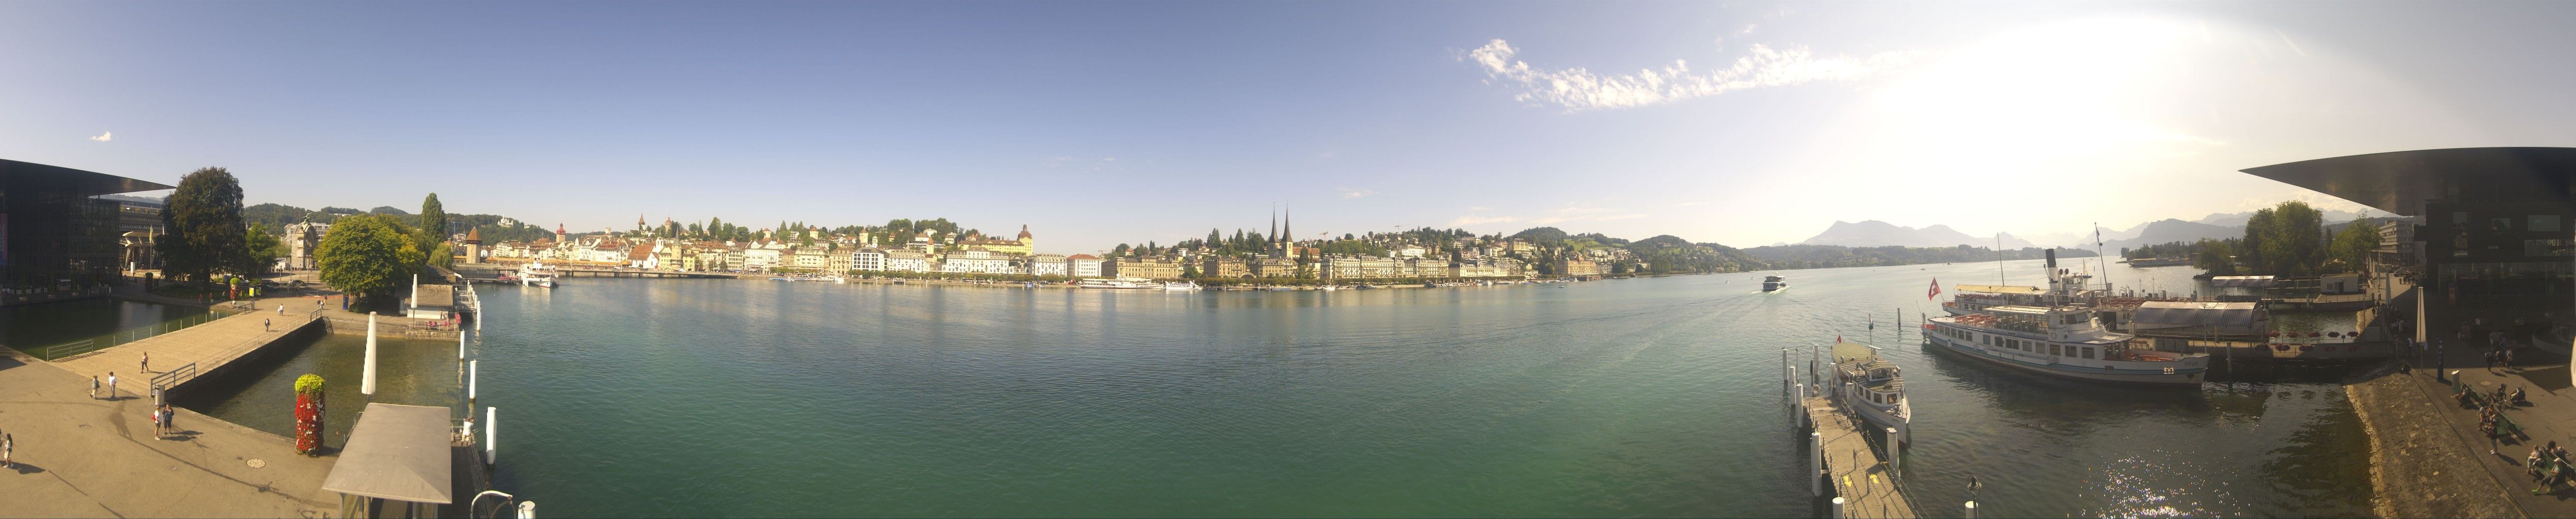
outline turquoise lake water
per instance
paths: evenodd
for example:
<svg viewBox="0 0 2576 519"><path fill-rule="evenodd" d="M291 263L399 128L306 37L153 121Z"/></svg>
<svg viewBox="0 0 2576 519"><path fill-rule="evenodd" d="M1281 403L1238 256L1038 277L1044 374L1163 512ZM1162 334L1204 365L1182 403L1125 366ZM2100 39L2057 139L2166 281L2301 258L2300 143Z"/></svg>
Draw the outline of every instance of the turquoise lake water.
<svg viewBox="0 0 2576 519"><path fill-rule="evenodd" d="M500 486L560 516L1804 516L1813 514L1780 391L1780 350L1847 340L1875 342L1906 371L1916 418L1907 482L1925 516L1955 516L1971 474L1984 482L1980 513L1991 516L2349 516L2369 513L2366 440L2339 387L2329 382L2206 384L2199 391L2101 387L2036 379L1928 350L1890 314L1935 311L1927 285L1996 282L1995 263L1790 271L1791 291L1759 295L1757 273L1518 286L1323 292L1138 292L715 280L576 279L557 290L486 287L481 401L500 408ZM2189 268L2114 269L2113 283L2190 291ZM451 345L418 344L403 371L453 372ZM350 372L347 347L305 349L294 361ZM254 389L226 404L259 410L287 394ZM2012 262L2011 281L2034 284L2037 262ZM454 394L422 389L410 397L433 402Z"/></svg>

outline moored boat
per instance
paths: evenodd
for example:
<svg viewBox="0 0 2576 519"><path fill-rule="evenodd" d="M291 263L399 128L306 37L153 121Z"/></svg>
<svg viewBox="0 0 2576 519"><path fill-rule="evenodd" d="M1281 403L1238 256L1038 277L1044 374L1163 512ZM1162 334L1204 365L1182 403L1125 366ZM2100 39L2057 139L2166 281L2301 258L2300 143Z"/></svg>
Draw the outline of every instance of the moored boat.
<svg viewBox="0 0 2576 519"><path fill-rule="evenodd" d="M521 265L516 277L523 286L534 286L553 289L556 285L556 274L554 269L540 262L532 262Z"/></svg>
<svg viewBox="0 0 2576 519"><path fill-rule="evenodd" d="M2085 381L2196 387L2206 377L2208 354L2151 350L2129 335L2110 332L2102 327L2087 307L1994 306L1979 313L1931 318L1925 333L1926 340L1938 348L1992 364L2026 372Z"/></svg>
<svg viewBox="0 0 2576 519"><path fill-rule="evenodd" d="M1086 278L1074 285L1078 288L1091 289L1104 289L1137 290L1163 288L1164 284L1145 279L1129 278L1108 279L1104 278Z"/></svg>
<svg viewBox="0 0 2576 519"><path fill-rule="evenodd" d="M1188 281L1178 281L1172 282L1164 283L1161 288L1168 291L1197 291L1202 289L1201 285Z"/></svg>
<svg viewBox="0 0 2576 519"><path fill-rule="evenodd" d="M1834 344L1831 350L1834 362L1833 372L1835 377L1838 399L1857 416L1880 427L1897 429L1897 439L1910 438L1911 408L1906 396L1900 368L1878 355L1878 348L1860 343L1841 342Z"/></svg>

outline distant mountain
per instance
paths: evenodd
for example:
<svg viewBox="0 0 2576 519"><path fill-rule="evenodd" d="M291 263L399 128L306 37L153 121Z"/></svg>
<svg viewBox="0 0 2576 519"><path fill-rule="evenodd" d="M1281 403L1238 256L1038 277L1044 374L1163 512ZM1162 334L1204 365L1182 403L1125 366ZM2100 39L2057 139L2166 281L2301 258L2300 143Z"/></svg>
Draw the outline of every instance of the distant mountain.
<svg viewBox="0 0 2576 519"><path fill-rule="evenodd" d="M1777 269L1794 269L1905 265L1950 262L1985 262L2000 259L2036 259L2044 257L2044 250L2039 248L2008 249L1999 255L1992 249L1972 246L1922 247L1887 246L1864 247L1800 244L1801 245L1753 247L1742 252ZM2058 258L2092 257L2093 251L2068 249L2058 251Z"/></svg>
<svg viewBox="0 0 2576 519"><path fill-rule="evenodd" d="M2144 224L2137 235L2128 239L2108 240L2102 245L2103 252L2116 254L2120 248L2132 248L2178 241L2188 243L2206 239L2221 239L2244 236L2243 226L2223 226L2204 223L2183 221L2178 219L2166 219Z"/></svg>
<svg viewBox="0 0 2576 519"><path fill-rule="evenodd" d="M1901 246L1906 247L1949 247L1961 245L1982 246L1994 246L1996 238L1971 236L1944 225L1938 224L1919 229L1895 225L1881 221L1871 220L1856 223L1837 221L1822 233L1798 244L1803 245L1829 245L1849 247ZM2001 236L2005 248L2020 248L2033 246L2029 242L2006 234Z"/></svg>

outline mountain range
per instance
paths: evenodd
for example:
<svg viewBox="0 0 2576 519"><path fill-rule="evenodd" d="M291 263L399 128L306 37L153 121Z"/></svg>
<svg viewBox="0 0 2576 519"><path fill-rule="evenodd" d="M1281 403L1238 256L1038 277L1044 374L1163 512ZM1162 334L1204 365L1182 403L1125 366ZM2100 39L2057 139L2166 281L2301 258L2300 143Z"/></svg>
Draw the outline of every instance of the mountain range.
<svg viewBox="0 0 2576 519"><path fill-rule="evenodd" d="M1856 223L1837 221L1823 232L1800 243L1804 245L1941 247L1961 245L1994 247L1997 238L1973 236L1939 224L1917 229L1871 220ZM2126 229L2098 228L2102 250L2109 254L2121 248L2173 242L2241 237L2246 223L2255 212L2215 213L2196 220L2166 219L2137 224ZM2050 233L2033 235L2026 240L2007 233L2000 233L2004 248L2047 247L2090 250L2095 247L2094 235L2074 233ZM2376 211L2322 210L2322 220L2329 225L2345 223L2358 218L2392 216Z"/></svg>

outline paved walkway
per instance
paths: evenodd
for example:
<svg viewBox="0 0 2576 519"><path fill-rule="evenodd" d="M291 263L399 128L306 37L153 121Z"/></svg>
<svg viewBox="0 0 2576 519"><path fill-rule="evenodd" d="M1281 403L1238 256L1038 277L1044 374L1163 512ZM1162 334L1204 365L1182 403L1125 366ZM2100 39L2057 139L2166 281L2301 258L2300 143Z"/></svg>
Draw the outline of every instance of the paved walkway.
<svg viewBox="0 0 2576 519"><path fill-rule="evenodd" d="M202 373L210 371L272 342L316 318L310 310L302 314L278 315L274 312L246 312L70 358L55 360L53 364L83 378L95 376L104 384L109 373L116 373L118 390L129 395L148 395L153 376L176 371L172 384L182 383ZM143 371L142 359L147 352L151 358L150 371ZM193 372L178 371L193 364Z"/></svg>
<svg viewBox="0 0 2576 519"><path fill-rule="evenodd" d="M1895 474L1866 436L1865 428L1874 426L1856 419L1825 397L1805 397L1806 405L1813 431L1821 434L1826 461L1827 477L1835 495L1845 499L1845 518L1914 518L1916 514L1898 486Z"/></svg>
<svg viewBox="0 0 2576 519"><path fill-rule="evenodd" d="M14 437L16 470L0 469L0 515L58 517L322 517L337 513L338 496L318 489L336 458L295 455L290 439L223 422L183 409L176 411L180 431L167 439L153 439L148 399L129 395L116 401L89 398L88 377L41 362L14 351L0 352L0 431Z"/></svg>
<svg viewBox="0 0 2576 519"><path fill-rule="evenodd" d="M2481 392L2493 391L2496 387L2525 388L2530 405L2510 407L2503 415L2524 430L2526 437L2504 439L2492 445L2478 428L2478 410L2460 407L2454 399L2451 383L2436 380L2428 355L2415 356L2419 363L2411 374L2404 375L2431 405L2468 457L2452 462L2452 469L2482 471L2525 517L2576 517L2576 490L2561 484L2552 493L2532 494L2539 485L2526 472L2522 462L2532 449L2553 441L2576 450L2576 390L2566 387L2568 365L2564 359L2550 358L2545 364L2527 361L2517 366L2489 369L2483 363L2484 349L2460 346L2446 327L2429 330L2452 345L2441 360L2445 372L2457 372L2456 381ZM2487 455L2491 447L2497 454Z"/></svg>

